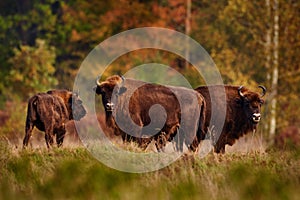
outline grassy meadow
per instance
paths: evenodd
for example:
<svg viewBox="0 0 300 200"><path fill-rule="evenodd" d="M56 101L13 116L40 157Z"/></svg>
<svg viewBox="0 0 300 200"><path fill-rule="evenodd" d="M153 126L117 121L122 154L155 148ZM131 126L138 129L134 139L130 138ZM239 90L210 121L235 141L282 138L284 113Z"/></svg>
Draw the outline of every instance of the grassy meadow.
<svg viewBox="0 0 300 200"><path fill-rule="evenodd" d="M13 104L6 107L10 114L8 119L0 127L0 199L92 199L204 199L228 199L232 200L247 199L300 199L300 149L294 148L285 151L281 150L262 148L263 144L250 134L250 139L243 138L223 155L217 155L211 152L205 157L200 159L197 154L190 154L183 156L169 166L157 171L139 174L121 172L108 167L97 160L84 148L67 137L63 147L49 150L46 147L43 133L35 131L32 140L32 146L27 149L22 149L22 139L24 135L24 127L26 108L26 104ZM251 148L254 144L258 144L256 148ZM128 146L129 151L134 147Z"/></svg>
<svg viewBox="0 0 300 200"><path fill-rule="evenodd" d="M0 149L0 199L273 199L300 199L300 150L283 151L271 150L267 152L229 153L218 155L211 153L202 159L193 154L185 155L169 166L158 171L140 174L124 173L107 167L91 156L88 151L81 147L72 147L54 148L50 150L43 148L20 149L12 146L1 140Z"/></svg>

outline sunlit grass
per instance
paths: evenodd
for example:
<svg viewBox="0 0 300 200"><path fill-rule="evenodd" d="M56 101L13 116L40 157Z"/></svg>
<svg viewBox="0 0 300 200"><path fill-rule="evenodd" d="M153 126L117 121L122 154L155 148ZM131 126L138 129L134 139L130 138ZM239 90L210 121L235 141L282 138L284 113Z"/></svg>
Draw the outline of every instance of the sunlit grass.
<svg viewBox="0 0 300 200"><path fill-rule="evenodd" d="M299 194L300 180L300 152L296 150L283 152L273 150L269 152L233 153L228 153L224 155L218 155L211 153L202 159L195 154L189 154L182 157L170 165L160 170L147 173L137 174L121 172L107 167L91 156L89 152L82 147L72 148L54 148L50 150L44 148L28 149L24 150L13 147L1 141L0 150L0 199L127 199L226 199L297 199Z"/></svg>

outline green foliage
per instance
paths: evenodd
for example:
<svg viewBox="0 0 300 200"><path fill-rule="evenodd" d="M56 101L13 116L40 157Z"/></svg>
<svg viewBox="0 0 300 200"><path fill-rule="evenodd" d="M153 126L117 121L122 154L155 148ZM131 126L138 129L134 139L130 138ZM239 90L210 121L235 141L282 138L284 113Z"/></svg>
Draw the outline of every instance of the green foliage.
<svg viewBox="0 0 300 200"><path fill-rule="evenodd" d="M48 0L42 1L15 1L5 0L0 2L0 61L1 65L0 76L0 105L8 99L13 99L13 93L21 99L25 99L34 92L55 86L61 88L71 89L78 69L83 60L95 46L110 36L132 28L152 26L170 28L178 31L185 32L187 11L186 0L142 1L83 1L79 0L65 1ZM267 50L266 37L268 30L272 31L273 25L274 9L272 8L274 1L270 0L270 7L266 6L266 1L253 1L229 0L213 1L204 0L200 1L192 1L190 35L205 48L214 60L221 73L225 84L244 85L254 88L261 83L270 89L274 55ZM268 101L273 98L278 98L278 111L284 110L291 111L277 116L278 126L277 132L290 125L295 125L299 126L300 118L296 113L300 112L297 97L300 93L299 58L299 2L291 0L284 1L279 0L279 74L278 95L267 98L266 105L266 118L269 114ZM106 76L117 73L124 73L133 67L148 61L162 63L173 67L187 77L193 87L203 84L203 80L197 76L192 67L187 67L178 62L178 57L164 52L150 52L141 50L137 54L125 55L110 69L103 75ZM32 52L38 49L36 41L43 40L45 44L42 56L44 67L36 66L37 58L31 58L30 62L24 58L24 52ZM22 80L28 88L28 92L19 84ZM33 80L29 83L31 73L35 74ZM13 75L17 80L10 80ZM93 74L97 77L96 70ZM273 49L272 45L268 48Z"/></svg>
<svg viewBox="0 0 300 200"><path fill-rule="evenodd" d="M53 65L55 61L55 52L53 47L48 47L44 40L36 40L36 47L26 46L21 46L20 49L14 49L14 57L10 58L10 62L14 67L10 72L8 79L12 86L12 93L16 94L23 97L25 99L29 97L35 93L39 91L44 91L54 86L57 82L56 78L52 76L54 75L55 69Z"/></svg>
<svg viewBox="0 0 300 200"><path fill-rule="evenodd" d="M15 100L15 101L6 103L5 108L6 111L8 115L8 118L2 126L1 125L0 137L4 137L11 141L15 144L19 144L21 143L20 139L24 137L25 131L25 125L27 110L27 103L22 102L19 100Z"/></svg>

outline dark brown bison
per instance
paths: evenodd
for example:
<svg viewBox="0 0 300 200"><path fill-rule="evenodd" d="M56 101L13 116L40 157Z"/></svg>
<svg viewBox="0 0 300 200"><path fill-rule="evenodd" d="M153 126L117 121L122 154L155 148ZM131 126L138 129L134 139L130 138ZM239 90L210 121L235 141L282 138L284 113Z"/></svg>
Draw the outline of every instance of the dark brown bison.
<svg viewBox="0 0 300 200"><path fill-rule="evenodd" d="M78 95L70 91L64 90L51 90L46 93L39 93L30 98L28 102L27 116L26 121L25 132L25 136L23 142L23 147L26 147L31 136L33 128L36 127L41 131L45 131L45 138L48 149L53 143L53 138L56 134L56 142L58 146L61 146L63 142L66 130L65 125L68 121L73 120L79 120L86 115L86 111Z"/></svg>
<svg viewBox="0 0 300 200"><path fill-rule="evenodd" d="M132 79L125 79L122 77L114 75L101 82L97 81L97 85L94 89L96 93L102 95L102 102L105 109L106 118L106 122L108 126L113 128L115 135L121 135L123 141L132 140L137 141L140 146L148 142L152 139L155 139L158 150L161 150L166 141L170 141L175 137L177 150L182 151L184 142L188 146L192 143L198 130L199 134L203 134L204 122L205 103L202 96L193 90L181 87L165 86L157 84L148 83Z"/></svg>
<svg viewBox="0 0 300 200"><path fill-rule="evenodd" d="M265 102L262 98L266 92L266 88L262 86L258 86L262 89L262 93L260 94L253 92L242 86L230 86L217 85L213 86L202 86L195 89L197 91L204 97L207 105L205 127L209 127L210 133L212 133L212 137L214 146L214 151L217 153L225 153L225 145L227 144L231 146L235 143L235 141L245 134L255 130L261 118L261 105ZM211 119L220 123L218 124L209 124L212 116L212 101L214 101L215 111L222 110L223 107L226 113L224 125L217 119ZM203 140L205 136L201 134L198 140ZM226 98L222 94L221 90L225 90ZM226 102L222 101L226 99ZM217 118L219 116L213 116Z"/></svg>

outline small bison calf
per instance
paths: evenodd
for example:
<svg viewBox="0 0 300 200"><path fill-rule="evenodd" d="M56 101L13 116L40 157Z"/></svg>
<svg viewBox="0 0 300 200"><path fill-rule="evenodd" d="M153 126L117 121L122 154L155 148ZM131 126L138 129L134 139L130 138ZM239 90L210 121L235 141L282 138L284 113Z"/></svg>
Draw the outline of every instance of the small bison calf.
<svg viewBox="0 0 300 200"><path fill-rule="evenodd" d="M26 117L25 136L23 142L23 147L27 146L32 133L33 128L36 127L41 131L45 131L45 137L46 143L48 148L53 145L53 138L56 134L56 142L58 147L62 145L66 131L65 126L66 123L71 120L79 120L86 115L86 111L78 95L78 94L65 90L51 90L46 93L39 93L30 98L28 102L27 119Z"/></svg>

